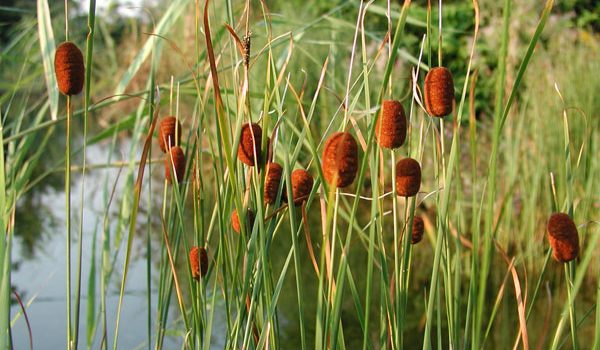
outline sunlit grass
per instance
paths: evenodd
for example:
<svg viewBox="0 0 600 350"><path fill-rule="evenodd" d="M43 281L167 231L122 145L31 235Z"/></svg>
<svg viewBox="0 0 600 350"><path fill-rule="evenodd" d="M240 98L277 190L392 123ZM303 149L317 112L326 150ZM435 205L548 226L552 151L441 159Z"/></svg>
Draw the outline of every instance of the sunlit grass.
<svg viewBox="0 0 600 350"><path fill-rule="evenodd" d="M62 7L45 12L46 1L38 1L38 28L13 39L0 59L22 71L0 96L1 189L2 226L0 296L0 348L10 348L10 321L19 317L11 306L11 268L18 201L58 169L65 168L65 196L70 197L71 172L82 179L77 215L77 255L74 261L74 285L68 273L65 333L73 348L126 348L123 332L143 334L141 347L161 349L172 339L183 348L237 348L366 349L437 348L587 347L583 339L600 339L596 258L600 162L595 153L600 140L595 97L599 79L580 73L597 66L598 39L587 38L567 51L570 59L558 57L563 47L544 46L543 38L553 43L552 0L529 15L524 43L511 35L515 1L504 1L501 27L493 29L499 43L493 72L482 72L480 18L490 15L473 0L466 8L473 21L472 32L459 32L444 20L444 8L407 1L396 5L361 1L328 4L319 11L293 5L243 1L209 2L176 0L158 7L150 24L129 24L139 48L124 65L108 28L111 24L95 12L95 1L90 2L86 28L77 30L69 20L72 40L85 49L86 77L84 94L72 97L73 107L69 116L52 80L52 50L45 50L64 29ZM281 192L292 198L291 172L300 168L308 170L316 181L304 206L286 205L281 194L274 205L263 204L264 171L244 165L236 159L241 126L249 121L261 124L263 149L269 137L274 160L283 166ZM453 63L443 53L456 37L469 37L465 72L454 72L456 101L453 114L443 119L430 117L423 108L423 79L429 68ZM327 184L320 164L325 140L336 131L350 131L359 144L359 172L352 186L340 190ZM580 259L563 266L552 259L545 235L545 221L554 210L568 212L578 225L581 244ZM184 182L169 184L164 181L163 153L158 149L155 128L166 115L175 115L183 124L181 145L187 160ZM405 145L395 151L382 150L375 140L375 125L383 98L401 100L407 112L409 131ZM85 201L87 173L114 166L121 167L118 178L106 177L99 233L87 234L83 229ZM131 297L130 268L138 246L143 248L146 269L145 286L146 324L130 325L122 312ZM420 194L413 198L396 197L395 164L405 156L419 160L424 173ZM132 141L120 160L86 160L87 145L98 144L112 152L123 134ZM207 275L198 281L192 279L188 251L193 245L207 248L210 263ZM475 98L481 79L494 78L492 116L477 115ZM68 153L42 174L35 172L49 144ZM409 239L415 215L424 216L426 232L423 242L412 246ZM73 149L52 141L68 129L82 143ZM241 233L234 232L229 221L233 209L240 213ZM246 221L247 208L258 214L253 226ZM82 266L91 266L87 282L82 284ZM406 41L409 31L420 33L417 43ZM92 256L82 256L82 246L92 246ZM246 57L245 37L251 37L250 56ZM24 51L29 59L19 63L15 57ZM546 66L554 67L555 76L544 75ZM87 319L80 318L82 301ZM101 117L118 114L117 121ZM115 67L120 74L106 76ZM126 38L117 47L128 47Z"/></svg>

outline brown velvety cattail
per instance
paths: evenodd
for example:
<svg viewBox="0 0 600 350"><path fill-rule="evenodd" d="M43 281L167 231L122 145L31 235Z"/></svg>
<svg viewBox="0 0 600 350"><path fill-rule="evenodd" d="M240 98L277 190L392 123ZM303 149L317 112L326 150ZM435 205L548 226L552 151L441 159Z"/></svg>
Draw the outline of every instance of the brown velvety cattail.
<svg viewBox="0 0 600 350"><path fill-rule="evenodd" d="M326 141L322 157L322 165L325 179L328 184L342 188L351 185L355 178L358 168L358 147L354 138L350 133L344 132L336 132Z"/></svg>
<svg viewBox="0 0 600 350"><path fill-rule="evenodd" d="M425 78L424 87L424 96L425 106L429 114L436 117L443 117L452 113L454 98L454 85L451 72L446 67L436 67L429 71Z"/></svg>
<svg viewBox="0 0 600 350"><path fill-rule="evenodd" d="M415 216L413 220L412 236L411 241L412 244L416 244L420 242L422 240L424 232L424 223L423 219L419 216Z"/></svg>
<svg viewBox="0 0 600 350"><path fill-rule="evenodd" d="M78 95L83 89L85 73L83 56L82 53L74 43L70 42L63 42L56 48L54 63L56 77L59 90L63 95Z"/></svg>
<svg viewBox="0 0 600 350"><path fill-rule="evenodd" d="M172 183L171 172L174 172L178 183L182 182L185 172L186 162L184 153L180 146L173 146L170 151L170 155L167 155L165 162L165 176L168 183Z"/></svg>
<svg viewBox="0 0 600 350"><path fill-rule="evenodd" d="M283 169L278 163L272 162L267 165L267 168L265 177L264 194L264 200L266 204L274 204L277 198L279 191L282 177Z"/></svg>
<svg viewBox="0 0 600 350"><path fill-rule="evenodd" d="M415 196L419 191L421 183L421 169L419 163L415 160L411 158L405 158L397 162L396 167L396 191L399 196L408 197Z"/></svg>
<svg viewBox="0 0 600 350"><path fill-rule="evenodd" d="M404 109L400 101L392 100L384 100L382 105L381 112L376 125L376 137L379 145L383 148L393 149L402 146L406 139L407 127L407 123Z"/></svg>
<svg viewBox="0 0 600 350"><path fill-rule="evenodd" d="M255 154L256 156L256 160L261 161L261 151L262 129L258 124L252 123L253 124L247 123L242 126L240 139L237 156L240 161L247 165L251 166L255 166Z"/></svg>
<svg viewBox="0 0 600 350"><path fill-rule="evenodd" d="M190 259L190 265L193 279L199 280L200 276L205 277L208 271L208 257L206 249L202 247L197 247L195 246L190 249L189 257Z"/></svg>
<svg viewBox="0 0 600 350"><path fill-rule="evenodd" d="M303 169L298 169L293 171L291 175L292 191L293 200L295 205L298 206L307 200L311 192L313 187L314 181L310 173Z"/></svg>
<svg viewBox="0 0 600 350"><path fill-rule="evenodd" d="M159 126L159 145L161 150L166 153L168 149L177 145L180 144L181 134L181 125L177 119L173 116L169 116L162 119Z"/></svg>
<svg viewBox="0 0 600 350"><path fill-rule="evenodd" d="M241 227L237 210L233 209L235 210L232 212L231 219L232 227L235 232L239 234L241 231ZM255 215L253 211L249 209L248 209L246 213L246 215L247 229L251 230L255 220Z"/></svg>
<svg viewBox="0 0 600 350"><path fill-rule="evenodd" d="M568 262L574 260L579 255L579 240L577 227L569 215L562 213L553 213L548 221L547 226L548 239L553 250L553 257L560 262Z"/></svg>

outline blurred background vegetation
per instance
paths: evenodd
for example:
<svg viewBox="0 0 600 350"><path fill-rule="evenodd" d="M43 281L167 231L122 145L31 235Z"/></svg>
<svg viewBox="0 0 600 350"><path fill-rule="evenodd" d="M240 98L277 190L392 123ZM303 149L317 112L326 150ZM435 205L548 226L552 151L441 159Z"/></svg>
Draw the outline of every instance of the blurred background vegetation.
<svg viewBox="0 0 600 350"><path fill-rule="evenodd" d="M600 2L593 0L566 0L556 4L550 24L544 33L520 94L526 96L522 114L537 113L556 116L562 109L551 86L558 83L568 105L578 107L595 129L599 126L600 99L595 97L600 89L599 63L600 51ZM97 34L95 45L93 102L112 94L116 77L120 77L148 37L148 33L167 5L156 1L98 1ZM3 0L0 6L0 108L7 106L10 101L27 100L33 101L46 96L41 58L37 35L36 3L30 0ZM307 91L313 91L320 71L304 67L320 62L331 50L333 60L348 60L350 48L337 45L351 42L357 1L330 16L326 14L346 1L316 0L267 1L273 16L273 25L276 33L283 33L320 18L326 19L305 33L304 44L293 57L293 64L307 76ZM484 126L490 123L494 102L495 71L502 19L501 2L485 0L480 3L482 27L473 66L478 71L475 104L476 119ZM463 85L474 21L470 1L444 1L444 60L454 75L456 88ZM540 12L542 4L536 1L514 1L512 11L507 90L538 17L526 15ZM426 15L426 1L413 1L401 47L406 55L415 59L424 30ZM121 103L119 109L105 108L95 113L92 129L97 131L129 116L136 110L137 101ZM187 54L194 51L193 35L194 17L190 12L173 30L178 36L170 38ZM377 2L371 6L372 15L367 20L366 29L371 38L381 41L386 32L385 3ZM87 29L87 2L74 7L70 20L71 40L83 43ZM162 60L157 76L159 82L168 83L170 76L181 77L189 73L176 57ZM56 40L61 42L64 23L64 9L61 1L52 1L50 9ZM408 85L411 61L399 60L396 77L400 85ZM48 156L42 159L36 172L41 173L61 157L61 150L50 148ZM129 91L143 91L146 81L144 71L149 70L147 62L130 86ZM334 81L346 72L347 62L337 62L329 68ZM47 175L44 185L61 186L62 176L59 172ZM261 25L260 6L253 2L256 25ZM23 60L27 61L27 69L23 70ZM437 35L431 44L436 47ZM35 204L29 199L27 205Z"/></svg>
<svg viewBox="0 0 600 350"><path fill-rule="evenodd" d="M522 252L525 266L534 273L541 267L543 231L539 229L546 218L550 202L548 172L553 171L563 179L562 131L560 126L563 108L568 108L573 114L571 121L571 136L575 151L584 143L593 151L582 159L582 170L576 173L577 190L583 207L579 222L598 216L600 205L597 183L587 186L595 174L593 149L599 147L600 111L600 2L593 0L565 0L557 3L530 65L503 140L501 184L510 204L498 239L513 252ZM323 131L345 88L342 84L346 78L359 1L302 0L266 1L272 14L272 24L276 36L311 24L298 41L288 71L298 73L290 79L296 83L305 81L307 96L313 96L325 56L330 58L326 86L330 90L319 98L317 122ZM33 123L47 94L38 38L35 0L2 0L0 7L0 107L2 119L18 113L6 106L23 106L24 122ZM155 1L98 1L101 8L97 13L94 55L92 103L113 94L116 84L148 38L148 34L163 14L169 2ZM472 67L478 71L474 102L481 175L485 173L490 150L495 81L502 22L502 1L482 0L481 5L481 32ZM16 235L20 236L24 260L35 258L36 244L43 244L43 228L53 226L55 219L45 214L53 204L42 200L45 191L61 189L64 174L55 170L62 158L62 124L57 124L52 143L32 171L31 178L44 178L18 202ZM444 62L453 73L457 92L464 82L474 24L471 1L444 1ZM401 45L402 54L394 71L394 87L397 96L405 96L425 28L426 1L413 1ZM538 20L543 4L539 1L513 1L506 91L510 90L519 63ZM119 103L118 108L102 108L94 111L90 124L91 138L120 123L118 138L127 139L133 135L133 123L140 101L133 100ZM167 35L187 57L194 57L194 13L184 14ZM369 54L373 57L386 33L385 1L376 1L370 8L365 28L372 43ZM176 80L189 78L189 72L178 55L164 53L157 74L157 83L167 86L172 75ZM86 3L73 7L70 22L70 39L83 46L87 29ZM63 41L64 13L62 1L51 1L51 14L56 42ZM145 91L150 63L146 61L127 89L129 93ZM181 115L192 109L195 92L189 80L182 87ZM253 28L264 26L259 1L253 1ZM261 91L264 73L253 69L253 90ZM213 21L215 36L223 36L226 16ZM467 177L465 191L482 192L481 183ZM260 48L266 41L263 31L255 30L253 47ZM428 270L415 276L415 288L425 284L430 275ZM7 135L20 126L3 121ZM432 251L422 250L417 259L431 259ZM24 158L36 152L36 145L43 141L39 137ZM564 106L554 88L556 83L564 99ZM372 74L376 87L382 74ZM469 163L469 156L465 148L464 161ZM401 4L395 0L392 5L397 10ZM241 13L242 4L232 12ZM81 139L75 143L75 150L82 143ZM74 130L81 130L81 125L75 124ZM226 14L225 9L219 9L218 14ZM586 290L594 294L594 286ZM437 47L435 35L432 45Z"/></svg>

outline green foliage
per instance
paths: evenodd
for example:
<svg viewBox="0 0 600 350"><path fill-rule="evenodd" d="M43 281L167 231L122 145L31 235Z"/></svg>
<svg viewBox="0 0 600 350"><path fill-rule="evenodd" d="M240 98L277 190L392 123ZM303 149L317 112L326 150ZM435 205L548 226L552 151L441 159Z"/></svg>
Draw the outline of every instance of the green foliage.
<svg viewBox="0 0 600 350"><path fill-rule="evenodd" d="M434 119L416 104L410 72L417 66L424 33L431 32L431 53L425 45L417 83L420 91L427 67L438 65L438 2L433 2L429 18L425 3L413 1L409 8L392 1L391 23L386 17L386 3L369 3L362 32L360 22L363 1L285 1L251 2L248 28L253 32L250 66L246 69L235 41L222 24L227 22L241 38L245 33L245 1L210 2L206 28L203 2L176 0L150 9L156 22L119 18L116 7L96 16L95 11L69 19L70 38L86 51L86 92L74 98L72 151L63 156L66 126L63 96L55 106L52 83L45 87L52 52L41 50L40 43L64 39L62 2L49 2L51 11L29 11L24 4L10 5L10 12L19 14L18 23L7 32L0 57L1 180L0 210L4 240L0 242L0 328L7 333L11 312L9 293L15 234L25 246L40 236L19 234L23 230L43 230L48 221L31 220L40 208L27 203L48 184L64 180L56 175L73 159L73 177L83 179L92 172L120 167L119 177L107 171L102 193L87 204L88 185L82 185L78 221L97 221L93 233L78 227L77 248L92 247L90 256L78 255L74 261L73 322L81 332L79 347L130 348L125 332L143 333L147 347L168 348L172 339L185 348L332 348L339 349L418 348L510 348L516 343L541 348L583 345L583 339L600 338L597 284L597 228L600 161L595 152L600 144L597 92L600 88L599 38L592 33L597 12L594 2L572 1L558 4L558 11L538 4L507 1L512 13L500 4L482 6L479 37L474 43L475 17L472 2L443 1L442 59L454 76L457 118ZM306 168L316 180L305 207L263 205L264 171L241 165L236 158L241 125L249 121L260 123L285 174L281 190L292 197L291 171ZM320 159L327 136L344 129L360 140L358 179L349 188L336 190L325 183ZM545 219L555 210L572 212L580 231L581 259L564 270L552 260L545 234ZM164 115L177 115L183 126L182 146L187 158L185 181L171 185L164 183L164 156L155 145L154 125ZM395 152L378 148L374 128L382 98L402 99L410 124L408 142ZM420 160L423 171L422 193L412 200L395 197L395 161L407 156ZM192 245L207 247L210 263L207 276L193 280L188 252ZM146 324L130 324L121 313L141 292L147 301ZM251 225L242 219L242 233L233 233L229 219L233 210L244 213L250 207L260 218ZM410 245L410 234L416 214L426 219L426 238L418 245ZM131 283L141 269L131 270L136 258L145 261L144 284ZM86 147L106 150L106 160L92 154ZM472 100L469 95L475 68L479 73ZM37 27L37 18L52 18L51 26ZM86 301L86 317L79 318L79 302ZM393 41L381 45L390 27ZM6 348L7 337L0 337L0 348ZM476 115L467 113L472 101ZM547 290L553 297L547 308Z"/></svg>

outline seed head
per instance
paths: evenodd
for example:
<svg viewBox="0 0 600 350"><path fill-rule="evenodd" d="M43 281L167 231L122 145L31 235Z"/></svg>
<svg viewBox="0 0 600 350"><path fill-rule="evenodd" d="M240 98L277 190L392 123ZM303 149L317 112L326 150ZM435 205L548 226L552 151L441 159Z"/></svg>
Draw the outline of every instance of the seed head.
<svg viewBox="0 0 600 350"><path fill-rule="evenodd" d="M59 91L65 95L77 95L82 91L84 82L85 73L83 55L77 46L71 42L62 42L57 48L55 52L55 57L54 64L56 77Z"/></svg>
<svg viewBox="0 0 600 350"><path fill-rule="evenodd" d="M577 227L569 215L562 213L553 213L548 221L547 226L548 239L553 250L553 255L554 259L560 262L568 262L577 258L579 251L579 240Z"/></svg>
<svg viewBox="0 0 600 350"><path fill-rule="evenodd" d="M186 162L184 153L180 146L175 146L170 149L170 157L169 153L165 159L165 176L168 183L172 183L171 172L175 173L178 184L182 181L185 173Z"/></svg>
<svg viewBox="0 0 600 350"><path fill-rule="evenodd" d="M293 171L291 175L292 191L293 200L295 205L298 206L307 200L312 190L313 185L314 181L310 173L303 169L298 169Z"/></svg>
<svg viewBox="0 0 600 350"><path fill-rule="evenodd" d="M195 280L199 280L200 276L205 277L207 273L208 269L208 257L206 249L202 247L193 246L190 250L189 254L192 276Z"/></svg>
<svg viewBox="0 0 600 350"><path fill-rule="evenodd" d="M355 178L358 168L358 147L354 138L350 133L344 132L336 132L326 141L322 157L322 165L325 179L328 184L342 188L351 185Z"/></svg>
<svg viewBox="0 0 600 350"><path fill-rule="evenodd" d="M437 67L430 70L426 76L424 84L424 96L425 106L429 114L436 117L443 117L452 113L454 98L454 85L451 72L446 67Z"/></svg>
<svg viewBox="0 0 600 350"><path fill-rule="evenodd" d="M181 134L182 132L181 125L177 119L173 116L169 116L162 119L159 126L159 132L158 136L160 149L165 153L167 152L168 148L170 148L180 144Z"/></svg>
<svg viewBox="0 0 600 350"><path fill-rule="evenodd" d="M416 244L420 242L422 240L424 232L424 223L423 219L419 216L415 216L413 220L412 238L411 241L412 244Z"/></svg>
<svg viewBox="0 0 600 350"><path fill-rule="evenodd" d="M397 162L396 167L396 188L398 196L409 197L415 196L419 191L421 183L421 169L419 163L415 160L411 158L405 158Z"/></svg>
<svg viewBox="0 0 600 350"><path fill-rule="evenodd" d="M247 123L242 126L240 139L237 156L240 161L249 166L255 166L255 154L259 164L261 160L261 151L262 129L258 124L252 123L253 124Z"/></svg>
<svg viewBox="0 0 600 350"><path fill-rule="evenodd" d="M282 177L283 169L277 162L272 162L267 165L266 176L265 174L264 200L266 204L274 204L277 198L279 192Z"/></svg>
<svg viewBox="0 0 600 350"><path fill-rule="evenodd" d="M236 209L232 212L231 219L232 227L235 232L239 234L241 231L241 227L239 217ZM246 213L246 223L247 223L246 227L251 230L255 220L255 216L254 212L250 209L248 209Z"/></svg>
<svg viewBox="0 0 600 350"><path fill-rule="evenodd" d="M404 109L400 101L392 100L384 100L382 105L381 112L376 125L376 137L380 147L384 148L393 149L402 146L406 139L407 127L407 123Z"/></svg>

